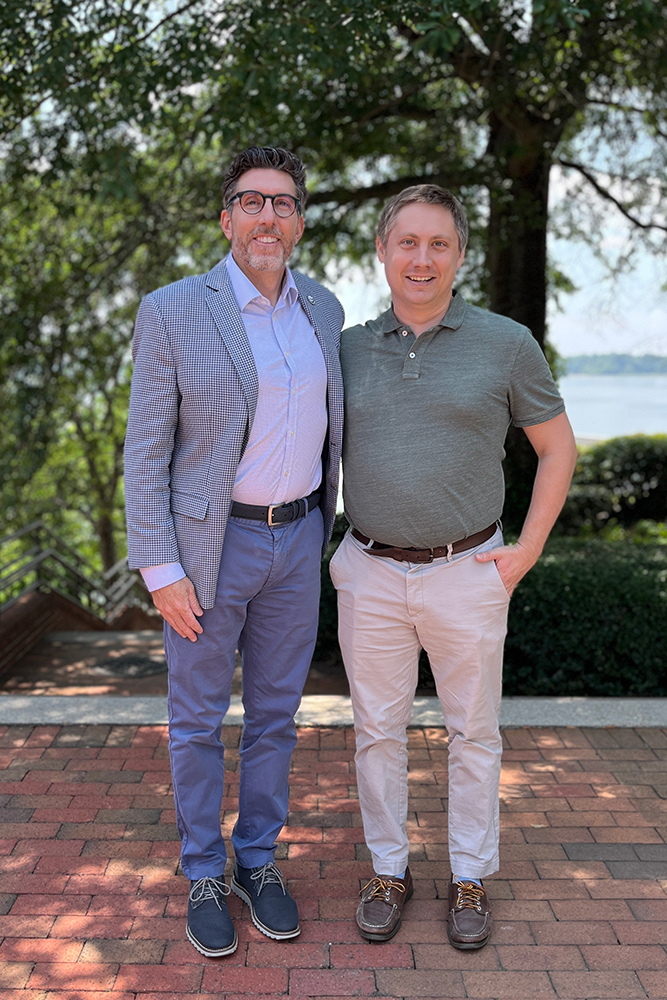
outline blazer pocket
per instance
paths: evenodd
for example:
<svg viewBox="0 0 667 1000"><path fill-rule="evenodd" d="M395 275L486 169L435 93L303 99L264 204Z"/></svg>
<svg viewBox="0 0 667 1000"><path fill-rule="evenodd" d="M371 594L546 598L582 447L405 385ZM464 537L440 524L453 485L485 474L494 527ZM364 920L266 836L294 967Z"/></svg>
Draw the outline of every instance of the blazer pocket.
<svg viewBox="0 0 667 1000"><path fill-rule="evenodd" d="M204 520L208 511L209 503L209 499L203 496L198 495L175 490L171 490L171 495L170 506L172 512L185 515L200 520Z"/></svg>

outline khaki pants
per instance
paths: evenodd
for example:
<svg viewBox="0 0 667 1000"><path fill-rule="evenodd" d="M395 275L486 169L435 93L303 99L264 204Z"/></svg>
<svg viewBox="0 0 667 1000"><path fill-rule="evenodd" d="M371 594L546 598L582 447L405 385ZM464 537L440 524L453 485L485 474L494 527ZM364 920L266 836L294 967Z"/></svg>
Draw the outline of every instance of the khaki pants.
<svg viewBox="0 0 667 1000"><path fill-rule="evenodd" d="M501 694L502 662L509 598L494 562L478 563L475 553L503 544L500 530L490 540L447 561L443 557L430 564L410 564L368 554L349 531L330 563L331 578L338 592L339 638L349 682L355 721L357 778L365 836L377 874L399 875L407 867L409 846L406 829L408 794L407 771L407 732L417 680L418 659L421 646L428 652L449 737L449 848L452 871L480 879L499 869L499 819L498 796L502 745L498 724Z"/></svg>

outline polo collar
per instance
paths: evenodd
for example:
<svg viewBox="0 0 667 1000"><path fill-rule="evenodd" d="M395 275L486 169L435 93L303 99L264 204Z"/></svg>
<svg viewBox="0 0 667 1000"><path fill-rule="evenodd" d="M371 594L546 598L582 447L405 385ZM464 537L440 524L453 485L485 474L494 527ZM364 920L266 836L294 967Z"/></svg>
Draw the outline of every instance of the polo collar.
<svg viewBox="0 0 667 1000"><path fill-rule="evenodd" d="M458 330L462 325L467 307L466 303L461 293L454 289L451 301L445 314L439 323L434 324L433 330L445 329ZM398 320L392 306L375 320L369 322L369 326L377 333L384 334L395 332L405 325Z"/></svg>

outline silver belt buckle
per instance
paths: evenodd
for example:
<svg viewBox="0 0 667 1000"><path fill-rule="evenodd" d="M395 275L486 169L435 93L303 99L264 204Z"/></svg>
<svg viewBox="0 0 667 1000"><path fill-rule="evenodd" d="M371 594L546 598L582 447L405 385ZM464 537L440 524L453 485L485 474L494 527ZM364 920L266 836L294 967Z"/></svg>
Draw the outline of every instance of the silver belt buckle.
<svg viewBox="0 0 667 1000"><path fill-rule="evenodd" d="M269 526L275 526L278 522L273 522L273 511L285 505L283 504L274 504L272 505L268 505L268 513L267 518Z"/></svg>

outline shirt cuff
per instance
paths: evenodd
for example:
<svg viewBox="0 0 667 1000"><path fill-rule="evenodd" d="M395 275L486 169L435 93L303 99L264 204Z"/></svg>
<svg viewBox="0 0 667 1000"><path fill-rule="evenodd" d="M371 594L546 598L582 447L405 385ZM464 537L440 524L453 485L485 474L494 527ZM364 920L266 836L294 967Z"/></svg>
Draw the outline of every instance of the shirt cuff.
<svg viewBox="0 0 667 1000"><path fill-rule="evenodd" d="M185 572L180 562L173 562L151 567L143 568L139 569L148 590L152 592L176 582L186 576Z"/></svg>

